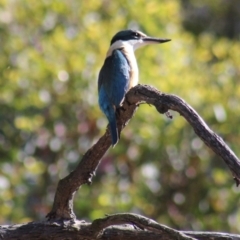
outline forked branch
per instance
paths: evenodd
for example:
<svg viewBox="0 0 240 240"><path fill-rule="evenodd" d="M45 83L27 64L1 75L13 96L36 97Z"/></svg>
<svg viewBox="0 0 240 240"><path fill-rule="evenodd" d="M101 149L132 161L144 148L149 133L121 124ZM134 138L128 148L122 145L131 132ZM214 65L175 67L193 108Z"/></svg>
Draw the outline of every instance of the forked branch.
<svg viewBox="0 0 240 240"><path fill-rule="evenodd" d="M119 132L121 132L131 118L132 118L135 111L140 104L145 103L155 106L158 112L165 113L169 110L177 111L188 121L193 128L196 134L202 139L204 143L223 159L231 171L238 186L240 182L240 161L222 139L217 134L212 131L192 107L187 104L184 100L177 96L169 94L165 94L150 86L144 85L138 85L130 90L127 94L125 100L121 109L119 109L117 119ZM76 169L63 179L59 181L52 210L47 216L48 220L67 219L76 219L73 210L73 200L74 194L80 186L87 183L91 183L93 176L102 157L111 145L111 142L109 130L107 129L106 133L102 136L96 144L86 152Z"/></svg>

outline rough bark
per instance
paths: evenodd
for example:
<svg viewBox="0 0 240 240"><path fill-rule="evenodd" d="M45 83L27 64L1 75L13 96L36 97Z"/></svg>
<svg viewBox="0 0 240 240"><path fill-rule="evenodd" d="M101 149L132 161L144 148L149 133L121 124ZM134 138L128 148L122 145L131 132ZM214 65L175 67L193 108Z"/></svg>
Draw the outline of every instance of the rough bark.
<svg viewBox="0 0 240 240"><path fill-rule="evenodd" d="M179 97L174 95L162 93L150 86L144 85L138 85L129 91L122 106L118 111L117 123L118 123L119 134L133 116L134 113L140 104L145 103L153 105L160 114L165 113L170 117L168 110L173 110L179 112L190 124L193 128L196 134L202 139L204 143L223 159L231 171L236 184L239 185L240 179L240 161L236 156L221 138L209 128L202 118L198 115L196 111L182 99ZM74 194L80 186L87 183L91 183L93 177L102 157L111 145L111 141L109 129L107 129L106 133L101 137L97 143L86 152L76 169L63 179L59 181L52 210L47 216L48 220L55 219L75 219L72 206Z"/></svg>
<svg viewBox="0 0 240 240"><path fill-rule="evenodd" d="M240 235L209 232L190 232L178 231L136 214L117 214L108 216L102 219L97 219L91 223L77 220L73 210L73 200L75 192L84 184L91 183L93 177L102 157L111 145L111 140L108 128L106 133L100 138L98 142L87 151L75 170L59 182L55 195L53 206L51 211L47 216L48 221L44 222L34 222L20 225L4 226L0 226L0 239L22 239L26 240L31 239L80 239L91 240L96 239L105 240L109 239L114 240L126 239L147 240L161 239L166 240L173 240L177 239L182 240L188 239L209 240L240 240ZM148 86L139 85L128 92L122 106L117 112L117 121L119 134L129 121L140 104L146 103L154 106L160 114L164 113L171 118L171 114L167 110L177 111L186 119L193 128L196 134L202 139L205 144L224 160L230 170L237 185L240 183L240 161L231 150L217 134L213 132L191 106L190 106L182 99L177 96L163 93L152 87Z"/></svg>
<svg viewBox="0 0 240 240"><path fill-rule="evenodd" d="M224 233L210 232L199 232L179 231L160 224L150 219L134 214L123 213L108 216L104 218L95 220L91 223L87 223L83 221L67 221L45 222L32 222L27 224L8 226L0 226L0 239L3 240L55 240L122 240L130 240L134 239L139 240L210 240L240 240L240 235Z"/></svg>

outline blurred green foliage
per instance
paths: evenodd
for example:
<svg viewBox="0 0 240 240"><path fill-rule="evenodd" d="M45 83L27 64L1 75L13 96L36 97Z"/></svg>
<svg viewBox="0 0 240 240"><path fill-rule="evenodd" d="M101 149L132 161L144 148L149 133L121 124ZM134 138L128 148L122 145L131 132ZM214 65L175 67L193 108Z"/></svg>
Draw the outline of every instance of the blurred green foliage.
<svg viewBox="0 0 240 240"><path fill-rule="evenodd" d="M211 128L223 138L240 157L240 130L239 125L240 101L240 50L239 35L216 34L214 26L209 27L186 25L186 18L190 8L192 17L199 16L197 1L165 0L161 1L127 0L111 1L43 0L39 1L1 0L0 5L0 163L0 223L19 223L43 218L50 210L58 180L68 174L76 165L86 150L92 146L105 131L107 121L99 109L97 101L97 78L99 70L102 65L112 36L119 30L129 28L137 28L150 35L171 38L172 42L157 46L150 46L136 51L140 72L140 82L154 86L163 92L177 94L195 108ZM144 104L139 109L122 134L119 144L104 156L91 186L83 186L75 196L75 211L78 218L92 220L107 214L126 211L139 213L163 223L181 229L212 230L240 232L239 189L235 187L230 173L223 161L204 145L186 121L178 114L173 112L174 120L169 120L163 115L159 115L153 107ZM202 1L200 10L209 9L218 16L218 8L207 1ZM232 8L221 8L224 15L230 14L228 9L240 9L239 1L228 1ZM233 16L231 24L239 25ZM213 26L216 21L212 19Z"/></svg>

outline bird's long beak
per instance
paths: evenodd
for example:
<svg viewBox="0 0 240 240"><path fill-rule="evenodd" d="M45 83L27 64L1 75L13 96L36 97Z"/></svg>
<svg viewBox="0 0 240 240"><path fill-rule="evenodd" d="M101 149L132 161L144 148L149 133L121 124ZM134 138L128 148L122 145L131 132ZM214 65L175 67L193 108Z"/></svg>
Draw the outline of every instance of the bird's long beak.
<svg viewBox="0 0 240 240"><path fill-rule="evenodd" d="M160 43L158 44L168 42L172 40L170 39L168 39L158 38L146 36L147 37L142 38L143 42L145 42L147 44L152 44L156 43L154 44Z"/></svg>

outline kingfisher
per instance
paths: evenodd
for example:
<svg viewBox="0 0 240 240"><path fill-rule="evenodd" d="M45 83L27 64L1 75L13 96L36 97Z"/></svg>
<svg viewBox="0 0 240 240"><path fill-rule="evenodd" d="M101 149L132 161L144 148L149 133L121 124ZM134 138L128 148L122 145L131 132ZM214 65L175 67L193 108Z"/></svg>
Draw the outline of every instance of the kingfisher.
<svg viewBox="0 0 240 240"><path fill-rule="evenodd" d="M150 37L140 31L136 30L122 30L115 34L111 40L110 44L110 48L108 49L104 63L99 73L98 82L98 90L99 98L98 100L100 108L107 118L109 122L112 145L114 147L118 141L119 137L116 120L116 109L120 107L128 90L137 85L138 83L138 67L134 52L137 49L143 46L151 44L164 43L170 41L170 39L166 39L153 37Z"/></svg>

